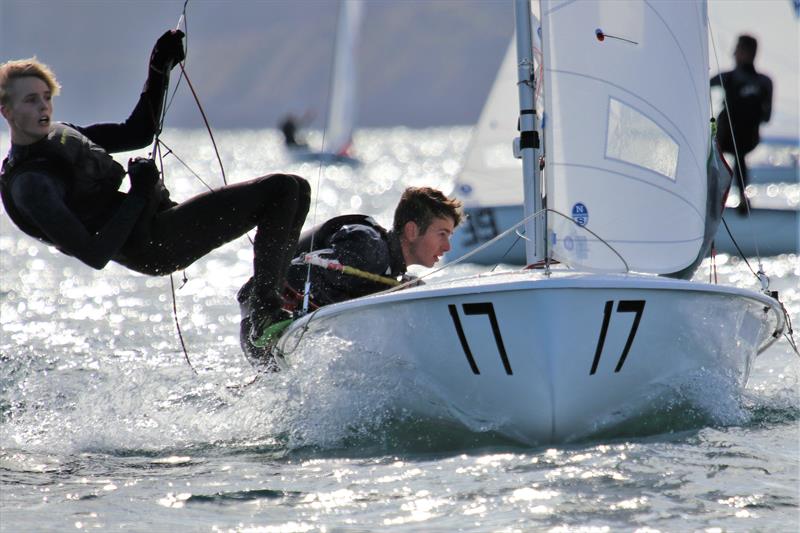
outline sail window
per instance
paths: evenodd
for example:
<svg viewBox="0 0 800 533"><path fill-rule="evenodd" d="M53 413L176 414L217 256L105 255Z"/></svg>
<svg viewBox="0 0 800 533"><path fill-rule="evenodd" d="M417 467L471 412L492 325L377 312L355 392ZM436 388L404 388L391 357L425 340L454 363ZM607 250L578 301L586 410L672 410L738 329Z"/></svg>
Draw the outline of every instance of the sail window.
<svg viewBox="0 0 800 533"><path fill-rule="evenodd" d="M612 159L616 159L654 171L674 181L676 177L678 161L679 145L668 133L655 122L637 110L611 97L609 101L607 132L606 157Z"/></svg>

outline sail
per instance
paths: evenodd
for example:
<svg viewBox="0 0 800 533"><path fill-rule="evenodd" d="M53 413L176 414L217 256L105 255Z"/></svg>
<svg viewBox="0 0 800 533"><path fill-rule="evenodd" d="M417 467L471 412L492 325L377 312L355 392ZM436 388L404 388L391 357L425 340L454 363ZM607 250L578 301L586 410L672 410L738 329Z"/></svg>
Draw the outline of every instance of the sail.
<svg viewBox="0 0 800 533"><path fill-rule="evenodd" d="M342 0L340 6L335 45L331 91L323 152L345 156L351 143L356 119L356 101L357 75L356 56L364 8L363 0Z"/></svg>
<svg viewBox="0 0 800 533"><path fill-rule="evenodd" d="M471 138L456 186L456 193L467 207L492 206L513 206L522 203L523 189L521 180L522 162L513 155L512 139L519 136L517 124L519 113L518 91L516 86L517 72L516 39L513 35ZM538 27L538 7L533 7L532 23L535 32ZM534 57L540 57L538 38L534 36Z"/></svg>
<svg viewBox="0 0 800 533"><path fill-rule="evenodd" d="M576 2L569 0L542 0L542 17L545 94L545 138L546 154L545 185L548 206L575 222L565 223L563 216L548 217L548 242L553 257L574 267L596 270L617 270L620 262L609 253L605 241L623 258L631 270L652 273L672 273L692 264L702 247L706 221L707 178L706 173L710 139L706 2L607 0L600 2Z"/></svg>
<svg viewBox="0 0 800 533"><path fill-rule="evenodd" d="M487 205L498 206L519 204L522 198L521 161L515 158L511 146L511 139L518 135L517 130L518 104L515 86L508 80L514 80L517 68L516 57L516 48L512 39L499 70L470 142L458 181L456 193L464 200L465 206Z"/></svg>

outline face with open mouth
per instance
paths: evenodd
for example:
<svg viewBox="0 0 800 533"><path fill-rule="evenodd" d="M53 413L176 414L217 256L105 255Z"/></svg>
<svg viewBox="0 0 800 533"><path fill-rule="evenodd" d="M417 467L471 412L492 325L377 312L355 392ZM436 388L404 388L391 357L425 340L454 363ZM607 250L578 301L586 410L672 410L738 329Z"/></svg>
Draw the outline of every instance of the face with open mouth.
<svg viewBox="0 0 800 533"><path fill-rule="evenodd" d="M51 90L45 81L35 76L25 76L13 80L9 85L9 102L1 108L2 114L9 124L12 143L20 145L32 144L48 135L53 110Z"/></svg>

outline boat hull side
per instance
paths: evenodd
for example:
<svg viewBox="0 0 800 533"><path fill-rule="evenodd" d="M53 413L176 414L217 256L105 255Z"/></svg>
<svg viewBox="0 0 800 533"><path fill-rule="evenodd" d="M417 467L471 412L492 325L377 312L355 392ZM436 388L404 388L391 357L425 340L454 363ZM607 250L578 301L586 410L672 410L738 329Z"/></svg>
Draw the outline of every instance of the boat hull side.
<svg viewBox="0 0 800 533"><path fill-rule="evenodd" d="M290 330L282 347L302 342L301 336L329 335L349 340L354 351L364 351L396 360L415 382L415 393L399 399L403 408L421 416L429 416L431 405L437 405L436 417L449 416L473 429L491 429L528 444L567 441L591 435L648 410L657 396L700 373L711 372L728 380L736 387L744 387L753 358L777 327L778 316L760 300L727 291L666 290L650 287L604 287L538 286L529 284L522 288L475 293L468 287L413 297L376 299L341 313L329 313Z"/></svg>

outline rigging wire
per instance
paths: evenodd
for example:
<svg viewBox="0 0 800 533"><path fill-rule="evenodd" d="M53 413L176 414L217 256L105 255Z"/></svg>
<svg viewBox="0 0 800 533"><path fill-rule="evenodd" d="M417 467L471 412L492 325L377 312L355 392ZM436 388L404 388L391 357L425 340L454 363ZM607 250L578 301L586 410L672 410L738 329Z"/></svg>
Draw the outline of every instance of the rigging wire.
<svg viewBox="0 0 800 533"><path fill-rule="evenodd" d="M154 142L153 154L158 156L160 170L163 178L164 172L163 156L161 148L162 144L160 138L167 112L175 98L181 80L186 76L183 62L181 62L181 74L173 90L172 95L163 107ZM177 300L173 272L169 277L173 316L178 336L184 357L188 365L194 374L198 374L191 362L185 342L180 324L177 308ZM184 26L184 35L186 39L186 52L188 52L188 25L186 19L186 12L189 0L185 0L182 9L176 29L179 29L182 23ZM189 280L184 269L182 276L182 283L180 288L184 287ZM167 70L165 74L167 87L168 87L170 79L170 70ZM174 153L168 147L168 153ZM184 63L186 54L184 52Z"/></svg>
<svg viewBox="0 0 800 533"><path fill-rule="evenodd" d="M324 125L322 131L322 151L326 150L326 139L328 122L331 112L330 107L333 82L336 59L335 55L337 48L335 41L332 50L333 50L334 56L331 63L332 67L329 72L328 89L325 104L326 113ZM310 306L311 280L311 266L310 262L307 266L306 277L304 284L303 294L303 298L300 310L300 316L307 314ZM320 195L322 176L323 159L320 157L317 170L317 181L312 215L311 228L316 227L317 211ZM341 16L344 3L342 1L339 5L336 20L335 39L340 39L338 28L338 21ZM312 230L309 248L309 252L313 252L315 243L315 234Z"/></svg>
<svg viewBox="0 0 800 533"><path fill-rule="evenodd" d="M181 74L166 104L162 106L161 115L157 125L153 148L151 154L153 158L158 158L161 174L164 175L163 160L165 156L172 155L179 161L205 186L210 190L212 189L197 173L190 169L186 163L167 145L160 138L167 113L176 95L181 81L185 78L203 119L207 131L211 140L220 169L223 183L227 186L227 180L221 157L203 107L186 71L185 60L179 64L181 68ZM177 300L173 273L170 273L170 287L174 320L184 357L191 370L197 375L197 371L191 363L181 328L177 310ZM187 10L189 0L185 0L178 20L177 29L183 25L186 45L184 57L188 54L188 44L189 38ZM184 269L181 285L179 289L184 287L189 280ZM169 85L170 71L165 73L167 86ZM162 152L162 147L166 149L166 153ZM248 236L252 245L252 239Z"/></svg>

